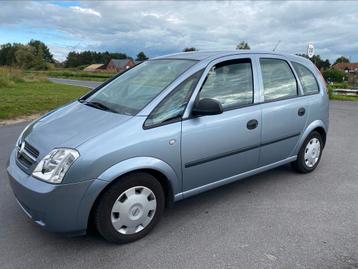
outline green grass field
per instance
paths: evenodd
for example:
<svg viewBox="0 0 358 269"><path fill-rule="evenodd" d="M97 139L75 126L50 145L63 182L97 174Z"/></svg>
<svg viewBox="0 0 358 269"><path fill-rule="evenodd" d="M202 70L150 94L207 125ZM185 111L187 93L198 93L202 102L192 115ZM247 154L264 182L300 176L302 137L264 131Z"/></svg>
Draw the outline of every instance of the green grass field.
<svg viewBox="0 0 358 269"><path fill-rule="evenodd" d="M107 73L93 72L89 72L70 70L64 70L60 69L62 70L41 71L29 71L26 73L31 74L40 75L48 77L61 78L80 80L98 81L101 82L105 81L117 74L115 73Z"/></svg>
<svg viewBox="0 0 358 269"><path fill-rule="evenodd" d="M16 69L0 68L0 122L5 120L14 119L39 113L43 113L63 105L76 99L88 92L87 88L56 84L47 81L47 78L42 75L26 74L20 70Z"/></svg>
<svg viewBox="0 0 358 269"><path fill-rule="evenodd" d="M17 83L12 87L0 88L0 120L14 119L15 118L48 111L72 101L87 93L88 89L72 86L55 84L48 82L20 82L22 83Z"/></svg>

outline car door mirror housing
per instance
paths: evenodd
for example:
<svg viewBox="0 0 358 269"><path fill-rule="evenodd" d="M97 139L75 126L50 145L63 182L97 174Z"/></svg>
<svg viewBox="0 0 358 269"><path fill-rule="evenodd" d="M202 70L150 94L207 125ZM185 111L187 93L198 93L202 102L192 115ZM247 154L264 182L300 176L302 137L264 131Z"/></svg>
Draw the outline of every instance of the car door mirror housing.
<svg viewBox="0 0 358 269"><path fill-rule="evenodd" d="M196 116L213 115L215 115L223 113L223 109L221 103L216 100L208 98L204 98L195 104L192 110L192 114Z"/></svg>

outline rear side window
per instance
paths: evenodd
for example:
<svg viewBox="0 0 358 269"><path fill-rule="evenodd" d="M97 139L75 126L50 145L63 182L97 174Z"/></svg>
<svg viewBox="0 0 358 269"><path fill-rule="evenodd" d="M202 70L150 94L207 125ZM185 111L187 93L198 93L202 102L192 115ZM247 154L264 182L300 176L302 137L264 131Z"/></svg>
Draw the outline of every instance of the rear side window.
<svg viewBox="0 0 358 269"><path fill-rule="evenodd" d="M312 72L307 68L303 65L295 62L291 62L298 76L300 81L305 95L317 93L319 92L319 87L316 79Z"/></svg>
<svg viewBox="0 0 358 269"><path fill-rule="evenodd" d="M151 127L155 127L164 124L175 122L181 119L187 104L194 89L204 70L201 70L196 73L187 79L183 82L175 89L154 109L145 122L144 127L148 128Z"/></svg>
<svg viewBox="0 0 358 269"><path fill-rule="evenodd" d="M297 96L297 82L293 73L290 67L286 61L279 59L262 58L264 59L260 59L264 90L264 100L269 101L294 97Z"/></svg>
<svg viewBox="0 0 358 269"><path fill-rule="evenodd" d="M216 65L210 70L203 85L199 96L200 100L206 98L214 99L220 102L224 110L235 108L253 103L253 80L251 63L251 59L241 59L239 60L232 60L223 62Z"/></svg>

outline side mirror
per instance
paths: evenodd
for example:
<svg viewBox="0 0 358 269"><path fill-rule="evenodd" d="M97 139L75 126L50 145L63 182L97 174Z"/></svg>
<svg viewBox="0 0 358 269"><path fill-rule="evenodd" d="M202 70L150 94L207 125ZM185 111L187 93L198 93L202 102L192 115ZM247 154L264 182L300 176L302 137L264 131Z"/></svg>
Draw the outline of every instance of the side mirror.
<svg viewBox="0 0 358 269"><path fill-rule="evenodd" d="M201 99L198 103L197 102L194 106L192 110L192 114L196 116L210 115L214 115L223 113L223 109L221 103L220 103L216 100L208 98L203 98L205 99Z"/></svg>

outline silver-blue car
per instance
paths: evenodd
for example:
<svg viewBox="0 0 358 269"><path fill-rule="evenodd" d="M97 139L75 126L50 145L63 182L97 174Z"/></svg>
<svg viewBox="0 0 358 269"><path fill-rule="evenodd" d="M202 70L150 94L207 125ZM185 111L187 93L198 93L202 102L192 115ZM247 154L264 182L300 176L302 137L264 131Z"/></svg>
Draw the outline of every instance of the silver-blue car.
<svg viewBox="0 0 358 269"><path fill-rule="evenodd" d="M152 59L142 63L110 80L81 98L44 116L28 125L21 134L10 157L8 172L12 189L20 206L31 219L49 231L71 234L83 234L93 221L100 234L109 241L123 243L136 240L146 235L157 223L165 207L171 206L174 202L222 185L289 163L300 172L305 173L313 171L319 163L326 140L329 117L329 102L324 81L320 73L309 60L297 56L268 52L235 51L231 52L197 52L173 54Z"/></svg>

